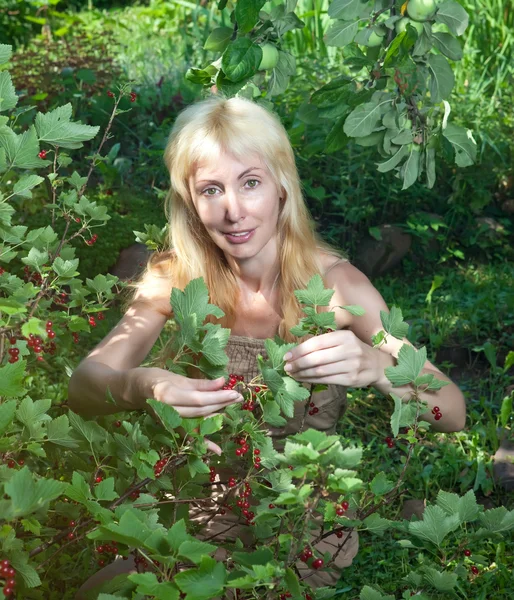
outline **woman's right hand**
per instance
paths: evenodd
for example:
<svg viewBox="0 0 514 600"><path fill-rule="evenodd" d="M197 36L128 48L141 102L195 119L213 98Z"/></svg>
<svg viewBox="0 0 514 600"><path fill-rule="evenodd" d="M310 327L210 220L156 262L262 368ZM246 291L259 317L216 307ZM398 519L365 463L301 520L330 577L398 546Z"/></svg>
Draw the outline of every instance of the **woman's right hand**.
<svg viewBox="0 0 514 600"><path fill-rule="evenodd" d="M130 389L138 389L138 397L146 399L153 398L158 401L174 407L182 418L206 417L230 405L243 400L242 395L233 390L222 390L225 383L224 377L213 380L188 378L163 369L151 367L137 367L129 371L127 383Z"/></svg>

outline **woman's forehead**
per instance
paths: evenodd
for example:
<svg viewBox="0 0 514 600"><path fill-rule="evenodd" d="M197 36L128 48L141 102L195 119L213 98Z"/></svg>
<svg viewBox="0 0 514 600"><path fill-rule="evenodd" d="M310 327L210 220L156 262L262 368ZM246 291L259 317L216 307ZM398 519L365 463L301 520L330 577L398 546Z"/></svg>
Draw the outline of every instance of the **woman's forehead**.
<svg viewBox="0 0 514 600"><path fill-rule="evenodd" d="M239 157L227 152L223 152L215 157L204 158L196 162L193 166L191 176L197 179L205 175L213 176L225 174L227 169L231 170L257 168L267 171L266 165L260 156L256 153L248 154L243 157Z"/></svg>

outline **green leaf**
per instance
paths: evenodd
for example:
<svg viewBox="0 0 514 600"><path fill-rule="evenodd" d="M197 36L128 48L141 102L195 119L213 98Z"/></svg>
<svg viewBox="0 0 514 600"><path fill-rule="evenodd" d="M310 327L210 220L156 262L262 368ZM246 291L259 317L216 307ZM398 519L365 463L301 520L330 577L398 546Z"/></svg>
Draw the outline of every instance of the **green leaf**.
<svg viewBox="0 0 514 600"><path fill-rule="evenodd" d="M118 493L114 491L114 486L115 480L112 476L102 481L94 487L94 492L97 500L102 501L110 501L115 499L119 497Z"/></svg>
<svg viewBox="0 0 514 600"><path fill-rule="evenodd" d="M432 35L434 46L444 55L451 60L458 61L462 59L463 54L461 44L451 34L440 32L434 32Z"/></svg>
<svg viewBox="0 0 514 600"><path fill-rule="evenodd" d="M14 474L4 487L5 491L11 498L11 504L10 511L12 518L16 518L27 515L41 508L46 507L48 503L61 495L66 488L66 484L52 479L40 479L34 482L34 477L30 470L25 466Z"/></svg>
<svg viewBox="0 0 514 600"><path fill-rule="evenodd" d="M136 592L143 595L149 595L158 600L178 600L179 596L179 591L171 582L159 582L155 573L135 573L128 576L128 579L138 585ZM120 596L111 596L119 600Z"/></svg>
<svg viewBox="0 0 514 600"><path fill-rule="evenodd" d="M22 578L25 584L29 588L33 588L41 585L41 580L35 568L28 564L28 557L26 553L15 551L10 558L11 566Z"/></svg>
<svg viewBox="0 0 514 600"><path fill-rule="evenodd" d="M380 496L385 494L391 491L394 487L395 483L389 480L384 472L379 472L373 479L370 484L370 491L374 494Z"/></svg>
<svg viewBox="0 0 514 600"><path fill-rule="evenodd" d="M455 76L447 60L444 56L431 54L428 58L428 66L431 77L429 89L430 89L431 102L436 105L450 96L455 82Z"/></svg>
<svg viewBox="0 0 514 600"><path fill-rule="evenodd" d="M181 591L187 594L185 600L207 600L218 595L222 594L226 578L226 571L223 563L217 561L210 557L204 556L200 564L199 568L192 569L180 572L174 577L174 581Z"/></svg>
<svg viewBox="0 0 514 600"><path fill-rule="evenodd" d="M5 401L0 404L0 437L7 431L13 420L16 410L17 402L14 400L8 400L10 401Z"/></svg>
<svg viewBox="0 0 514 600"><path fill-rule="evenodd" d="M328 306L334 292L332 289L325 289L322 277L318 274L314 274L311 278L308 283L307 289L301 290L295 290L294 293L299 302L302 304L317 306Z"/></svg>
<svg viewBox="0 0 514 600"><path fill-rule="evenodd" d="M87 181L87 177L81 177L75 170L71 176L67 178L67 180L77 191L81 189L86 183Z"/></svg>
<svg viewBox="0 0 514 600"><path fill-rule="evenodd" d="M453 34L459 36L463 34L467 27L469 22L469 18L468 14L461 5L453 0L448 0L439 6L435 16L435 22L445 24Z"/></svg>
<svg viewBox="0 0 514 600"><path fill-rule="evenodd" d="M82 504L85 504L91 497L91 493L90 489L85 480L78 472L74 472L72 476L72 483L68 485L65 492L68 497L73 500Z"/></svg>
<svg viewBox="0 0 514 600"><path fill-rule="evenodd" d="M419 351L407 344L403 344L398 355L398 365L394 367L387 367L385 370L386 377L390 380L394 387L408 384L414 382L421 372L426 361L426 348L422 347Z"/></svg>
<svg viewBox="0 0 514 600"><path fill-rule="evenodd" d="M390 394L393 399L395 407L390 419L392 432L395 437L397 436L399 432L401 412L402 406L402 399L392 393Z"/></svg>
<svg viewBox="0 0 514 600"><path fill-rule="evenodd" d="M359 600L394 600L394 596L384 595L380 592L366 585L361 591L359 598Z"/></svg>
<svg viewBox="0 0 514 600"><path fill-rule="evenodd" d="M288 422L280 414L280 408L278 404L274 401L266 401L263 405L263 418L265 422L275 427L280 427L284 426Z"/></svg>
<svg viewBox="0 0 514 600"><path fill-rule="evenodd" d="M54 444L66 447L73 448L78 446L77 442L69 436L70 426L68 416L64 414L48 422L46 427L47 441Z"/></svg>
<svg viewBox="0 0 514 600"><path fill-rule="evenodd" d="M178 554L196 564L200 564L204 555L212 554L217 550L217 546L197 540L185 540L180 546L178 550Z"/></svg>
<svg viewBox="0 0 514 600"><path fill-rule="evenodd" d="M18 99L15 89L12 83L11 75L6 71L2 71L0 74L0 112L12 109L16 106ZM0 52L3 46L3 44L0 48Z"/></svg>
<svg viewBox="0 0 514 600"><path fill-rule="evenodd" d="M514 394L512 393L503 399L500 411L500 423L503 428L505 428L509 422L513 414L513 408ZM0 424L0 434L2 428ZM0 415L0 423L1 421L1 413Z"/></svg>
<svg viewBox="0 0 514 600"><path fill-rule="evenodd" d="M12 46L10 45L4 44L0 44L0 65L7 63L10 59L12 55Z"/></svg>
<svg viewBox="0 0 514 600"><path fill-rule="evenodd" d="M514 529L514 510L509 511L504 507L502 506L497 508L491 509L484 512L479 515L479 519L481 523L489 532L498 533L505 533Z"/></svg>
<svg viewBox="0 0 514 600"><path fill-rule="evenodd" d="M392 306L390 312L380 311L380 316L382 324L386 332L398 339L403 340L407 335L409 327L408 323L403 321L403 315L401 309L395 306Z"/></svg>
<svg viewBox="0 0 514 600"><path fill-rule="evenodd" d="M408 188L416 182L419 174L420 158L420 147L413 143L410 147L410 152L408 157L402 168L400 175L403 177L403 182L402 191Z"/></svg>
<svg viewBox="0 0 514 600"><path fill-rule="evenodd" d="M19 196L26 198L31 198L32 196L31 190L45 180L45 179L34 174L24 176L18 181L17 181L13 188L13 193Z"/></svg>
<svg viewBox="0 0 514 600"><path fill-rule="evenodd" d="M427 178L427 185L428 189L432 189L435 183L436 179L436 171L435 152L435 148L427 148L425 151L426 164L425 167Z"/></svg>
<svg viewBox="0 0 514 600"><path fill-rule="evenodd" d="M87 421L75 413L70 411L68 414L71 426L76 431L88 441L92 446L106 441L107 437L107 432L99 425L93 421Z"/></svg>
<svg viewBox="0 0 514 600"><path fill-rule="evenodd" d="M479 515L480 509L476 501L476 498L473 490L469 490L464 496L460 497L457 494L439 490L436 501L436 504L444 510L446 514L451 515L457 514L461 522L471 522L477 519Z"/></svg>
<svg viewBox="0 0 514 600"><path fill-rule="evenodd" d="M456 153L455 160L456 164L461 167L471 166L476 160L477 146L472 134L471 130L465 128L454 124L448 124L446 128L443 131L443 135L452 145Z"/></svg>
<svg viewBox="0 0 514 600"><path fill-rule="evenodd" d="M423 540L429 541L439 547L446 536L451 532L457 529L460 525L460 520L458 515L447 516L443 509L438 506L427 506L423 514L423 520L418 522L410 522L408 528L411 534Z"/></svg>
<svg viewBox="0 0 514 600"><path fill-rule="evenodd" d="M367 3L366 0L333 0L330 4L328 10L328 14L332 19L351 20L363 15L363 8L365 8ZM369 6L367 10L369 13Z"/></svg>
<svg viewBox="0 0 514 600"><path fill-rule="evenodd" d="M365 309L362 307L358 305L345 305L340 308L342 308L347 311L354 316L363 316L365 313Z"/></svg>
<svg viewBox="0 0 514 600"><path fill-rule="evenodd" d="M223 71L228 79L233 82L238 82L246 79L252 76L258 69L262 56L262 49L245 36L237 39L228 46L222 57L222 65Z"/></svg>
<svg viewBox="0 0 514 600"><path fill-rule="evenodd" d="M184 541L185 541L190 537L187 533L186 527L184 519L180 519L180 520L173 524L173 526L169 529L167 537L169 543L172 550L178 553L178 550Z"/></svg>
<svg viewBox="0 0 514 600"><path fill-rule="evenodd" d="M377 170L382 173L388 172L398 166L402 160L409 152L408 147L404 145L400 147L400 148L391 158L386 161L382 163L377 163Z"/></svg>
<svg viewBox="0 0 514 600"><path fill-rule="evenodd" d="M225 316L224 312L216 306L208 303L209 295L208 290L202 277L190 281L182 292L179 288L172 288L171 299L171 303L175 320L179 323L188 316L195 314L197 318L198 323L203 323L207 316L211 314L218 318Z"/></svg>
<svg viewBox="0 0 514 600"><path fill-rule="evenodd" d="M363 137L371 134L380 122L384 111L392 103L392 99L390 97L380 102L367 102L356 107L347 118L344 127L344 132L350 137Z"/></svg>
<svg viewBox="0 0 514 600"><path fill-rule="evenodd" d="M239 30L243 33L248 33L259 20L259 12L265 4L266 0L238 0L235 9L235 16Z"/></svg>
<svg viewBox="0 0 514 600"><path fill-rule="evenodd" d="M363 523L367 530L377 535L382 536L386 530L390 528L392 522L389 520L379 516L377 513L374 513L364 519Z"/></svg>
<svg viewBox="0 0 514 600"><path fill-rule="evenodd" d="M327 46L344 47L352 43L358 31L358 21L347 21L347 22L338 20L330 26L325 35L324 39Z"/></svg>
<svg viewBox="0 0 514 600"><path fill-rule="evenodd" d="M0 368L0 397L7 398L18 397L24 395L25 391L22 380L25 374L26 361L22 360L15 363L8 363L1 367Z"/></svg>
<svg viewBox="0 0 514 600"><path fill-rule="evenodd" d="M210 34L205 42L203 48L207 50L219 52L223 52L229 43L231 38L234 31L233 28L227 27L216 27Z"/></svg>
<svg viewBox="0 0 514 600"><path fill-rule="evenodd" d="M284 93L288 86L290 77L296 74L296 60L294 56L289 53L279 50L279 57L276 65L271 72L267 92L270 97Z"/></svg>
<svg viewBox="0 0 514 600"><path fill-rule="evenodd" d="M57 257L52 264L52 268L56 274L63 278L71 278L78 275L77 267L79 263L79 259L68 260L64 260L60 257Z"/></svg>
<svg viewBox="0 0 514 600"><path fill-rule="evenodd" d="M430 567L424 566L422 568L424 572L424 581L440 592L448 592L454 589L457 584L458 576L456 573L440 572Z"/></svg>
<svg viewBox="0 0 514 600"><path fill-rule="evenodd" d="M176 409L171 406L158 401L154 399L147 399L147 403L151 406L160 419L165 429L171 433L182 424L182 419Z"/></svg>
<svg viewBox="0 0 514 600"><path fill-rule="evenodd" d="M202 422L200 428L200 434L206 436L218 431L223 427L223 414L217 414L207 417L205 417Z"/></svg>
<svg viewBox="0 0 514 600"><path fill-rule="evenodd" d="M35 126L40 141L46 142L61 147L59 148L76 149L83 147L82 142L90 140L96 136L100 128L78 123L71 122L72 110L72 105L69 103L46 113L37 113L35 120Z"/></svg>

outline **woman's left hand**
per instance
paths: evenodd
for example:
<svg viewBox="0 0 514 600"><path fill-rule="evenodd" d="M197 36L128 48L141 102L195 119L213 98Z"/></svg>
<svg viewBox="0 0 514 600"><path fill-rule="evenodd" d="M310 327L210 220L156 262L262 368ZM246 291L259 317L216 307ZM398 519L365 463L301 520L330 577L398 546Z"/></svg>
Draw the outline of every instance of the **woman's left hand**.
<svg viewBox="0 0 514 600"><path fill-rule="evenodd" d="M334 384L349 387L366 387L379 381L383 374L383 364L380 350L373 348L362 341L350 330L339 330L312 337L291 350L292 357L287 360L285 367L286 373L293 378L301 382L320 384Z"/></svg>

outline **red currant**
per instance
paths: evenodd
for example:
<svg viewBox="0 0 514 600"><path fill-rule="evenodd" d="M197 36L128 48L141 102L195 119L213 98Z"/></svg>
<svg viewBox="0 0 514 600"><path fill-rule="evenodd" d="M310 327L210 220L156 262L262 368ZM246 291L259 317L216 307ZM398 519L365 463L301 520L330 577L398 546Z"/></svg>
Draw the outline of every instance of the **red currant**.
<svg viewBox="0 0 514 600"><path fill-rule="evenodd" d="M47 151L45 150L41 150L38 154L39 158L43 159L47 159L46 158Z"/></svg>
<svg viewBox="0 0 514 600"><path fill-rule="evenodd" d="M108 97L112 98L114 97L114 93L112 91L108 90L107 93Z"/></svg>
<svg viewBox="0 0 514 600"><path fill-rule="evenodd" d="M269 505L269 509L271 509L275 508L275 505L271 503Z"/></svg>
<svg viewBox="0 0 514 600"><path fill-rule="evenodd" d="M122 422L118 420L114 422L114 426L118 428L122 426Z"/></svg>
<svg viewBox="0 0 514 600"><path fill-rule="evenodd" d="M343 516L345 512L346 511L342 508L340 507L336 509L336 514L339 516Z"/></svg>
<svg viewBox="0 0 514 600"><path fill-rule="evenodd" d="M467 557L471 556L472 553L471 552L469 549L465 549L464 551L464 555Z"/></svg>
<svg viewBox="0 0 514 600"><path fill-rule="evenodd" d="M475 566L473 565L471 568L472 573L476 575L479 573L479 569Z"/></svg>
<svg viewBox="0 0 514 600"><path fill-rule="evenodd" d="M343 532L340 530L336 532L336 537L340 539L341 538L343 537Z"/></svg>
<svg viewBox="0 0 514 600"><path fill-rule="evenodd" d="M322 567L324 563L323 559L319 558L313 561L312 566L313 569L318 569Z"/></svg>
<svg viewBox="0 0 514 600"><path fill-rule="evenodd" d="M349 506L349 503L347 501L343 501L342 503L341 501L341 506L344 511L348 510Z"/></svg>
<svg viewBox="0 0 514 600"><path fill-rule="evenodd" d="M435 420L437 421L441 419L442 417L442 413L438 412L437 412L434 417Z"/></svg>
<svg viewBox="0 0 514 600"><path fill-rule="evenodd" d="M102 482L103 481L103 477L102 476L98 476L95 478L95 482L98 483Z"/></svg>

